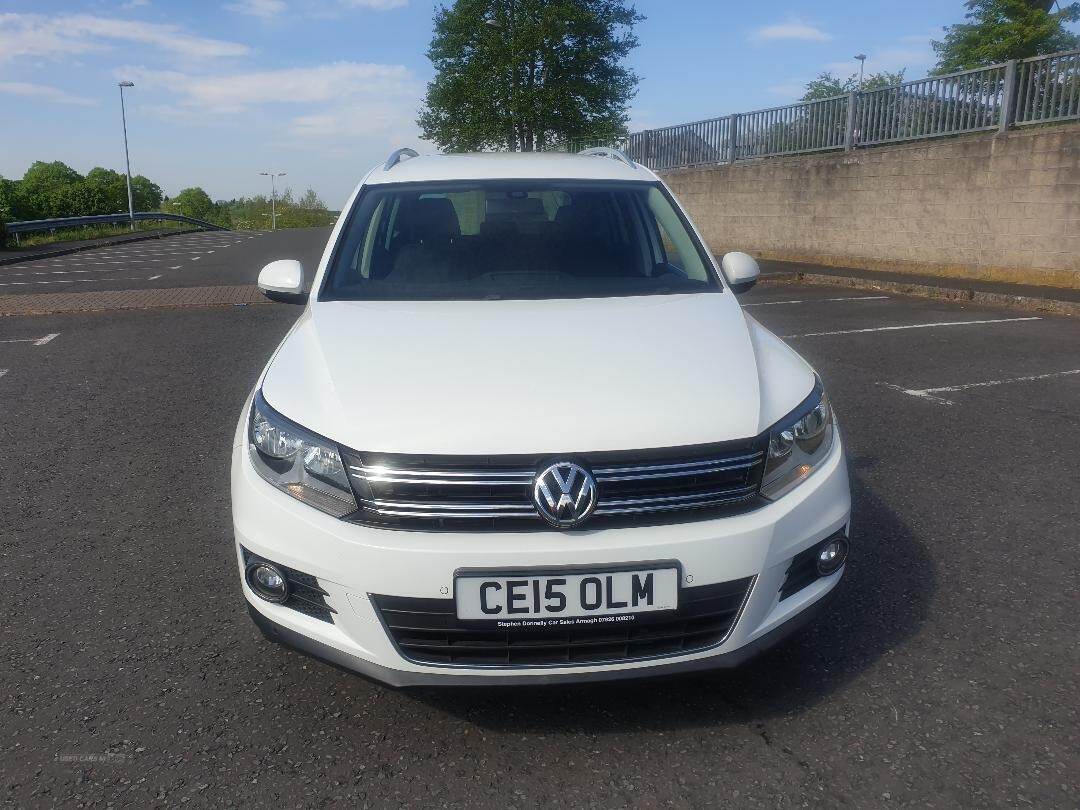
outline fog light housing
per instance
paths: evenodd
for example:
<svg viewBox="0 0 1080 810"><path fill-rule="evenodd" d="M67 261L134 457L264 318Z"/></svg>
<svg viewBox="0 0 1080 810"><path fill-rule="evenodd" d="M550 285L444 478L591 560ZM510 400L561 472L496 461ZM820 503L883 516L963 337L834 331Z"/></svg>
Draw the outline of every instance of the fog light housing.
<svg viewBox="0 0 1080 810"><path fill-rule="evenodd" d="M264 561L253 561L246 568L246 581L253 592L262 599L274 603L283 603L289 598L289 587L284 575L274 564Z"/></svg>
<svg viewBox="0 0 1080 810"><path fill-rule="evenodd" d="M816 558L816 568L819 576L827 576L836 572L845 562L848 555L849 545L847 538L842 535L837 535L821 545Z"/></svg>

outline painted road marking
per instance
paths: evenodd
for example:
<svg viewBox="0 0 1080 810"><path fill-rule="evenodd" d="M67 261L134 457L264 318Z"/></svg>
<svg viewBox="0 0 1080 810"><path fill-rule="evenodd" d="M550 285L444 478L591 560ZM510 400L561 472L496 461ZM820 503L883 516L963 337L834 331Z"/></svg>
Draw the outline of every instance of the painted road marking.
<svg viewBox="0 0 1080 810"><path fill-rule="evenodd" d="M9 370L5 368L0 368L0 377L1 377L5 376L8 372Z"/></svg>
<svg viewBox="0 0 1080 810"><path fill-rule="evenodd" d="M83 278L62 280L38 281L0 282L0 287L11 286L23 286L35 284L65 284L78 283L101 282L120 280L147 280L142 277L100 277L98 278Z"/></svg>
<svg viewBox="0 0 1080 810"><path fill-rule="evenodd" d="M179 269L183 266L181 265L176 265L178 266L173 266L168 269L174 270Z"/></svg>
<svg viewBox="0 0 1080 810"><path fill-rule="evenodd" d="M743 304L744 307L779 305L826 302L857 301L889 299L889 296L857 296L833 298L817 299L788 300L759 302Z"/></svg>
<svg viewBox="0 0 1080 810"><path fill-rule="evenodd" d="M121 271L130 268L117 268L84 269L76 270L58 270L36 271L28 273L9 273L4 275L3 278L18 277L22 277L28 275L47 275L70 274L103 273L109 273Z"/></svg>
<svg viewBox="0 0 1080 810"><path fill-rule="evenodd" d="M1080 374L1080 368L1066 371L1053 372L1037 375L1032 375L1013 378L922 389L908 389L896 384L886 383L879 383L883 386L911 396L948 406L955 405L953 401L935 395L941 393L949 393L963 391L969 389L1035 381Z"/></svg>
<svg viewBox="0 0 1080 810"><path fill-rule="evenodd" d="M927 328L958 326L968 326L1042 320L1041 317L1031 317L977 320L952 322L940 322L855 329L798 334L782 336L785 339L808 337L842 335Z"/></svg>
<svg viewBox="0 0 1080 810"><path fill-rule="evenodd" d="M46 344L59 336L60 333L51 333L39 338L6 339L0 339L0 343L30 342L37 346L41 346Z"/></svg>
<svg viewBox="0 0 1080 810"><path fill-rule="evenodd" d="M191 261L195 261L200 259L202 257L200 256L193 256Z"/></svg>
<svg viewBox="0 0 1080 810"><path fill-rule="evenodd" d="M147 279L148 280L155 280L162 277L160 276L163 274L157 274L159 275L152 276Z"/></svg>

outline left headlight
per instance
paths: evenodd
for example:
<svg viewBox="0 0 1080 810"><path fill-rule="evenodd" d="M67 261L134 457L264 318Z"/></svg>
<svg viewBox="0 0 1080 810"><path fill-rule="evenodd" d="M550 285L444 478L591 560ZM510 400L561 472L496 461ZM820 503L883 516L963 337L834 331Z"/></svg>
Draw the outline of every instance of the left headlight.
<svg viewBox="0 0 1080 810"><path fill-rule="evenodd" d="M817 379L813 392L798 408L771 428L767 460L761 486L761 494L770 500L775 500L790 491L809 477L828 455L834 441L835 427L831 405L821 383Z"/></svg>
<svg viewBox="0 0 1080 810"><path fill-rule="evenodd" d="M341 517L356 510L356 501L336 445L290 421L272 409L258 390L253 402L248 429L249 454L255 469L266 481L295 498L335 517Z"/></svg>

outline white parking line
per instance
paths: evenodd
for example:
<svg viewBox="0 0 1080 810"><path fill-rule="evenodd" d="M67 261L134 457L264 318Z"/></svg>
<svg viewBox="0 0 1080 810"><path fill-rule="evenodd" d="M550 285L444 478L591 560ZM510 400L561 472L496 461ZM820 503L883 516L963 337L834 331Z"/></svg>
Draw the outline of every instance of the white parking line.
<svg viewBox="0 0 1080 810"><path fill-rule="evenodd" d="M0 339L0 343L4 343L27 342L32 343L36 346L41 346L46 344L58 337L60 333L51 333L39 338L4 339Z"/></svg>
<svg viewBox="0 0 1080 810"><path fill-rule="evenodd" d="M5 368L0 368L0 377L1 377L5 376L8 372L9 370Z"/></svg>
<svg viewBox="0 0 1080 810"><path fill-rule="evenodd" d="M888 296L857 296L833 298L772 301L747 303L742 305L746 307L777 305L784 305L808 303L852 301L881 300L890 298Z"/></svg>
<svg viewBox="0 0 1080 810"><path fill-rule="evenodd" d="M1030 317L978 320L951 322L940 322L891 326L819 332L790 335L782 336L785 339L808 337L841 335L928 328L959 326L968 326L1041 320L1041 317Z"/></svg>
<svg viewBox="0 0 1080 810"><path fill-rule="evenodd" d="M157 274L159 275L152 276L147 279L148 280L155 280L159 278L161 278L161 274Z"/></svg>
<svg viewBox="0 0 1080 810"><path fill-rule="evenodd" d="M889 383L879 383L883 386L911 396L949 406L954 405L953 401L938 396L934 394L958 392L974 388L988 387L1025 382L1037 381L1059 377L1080 374L1080 369L1071 370L997 380L921 389L908 389L898 385Z"/></svg>
<svg viewBox="0 0 1080 810"><path fill-rule="evenodd" d="M22 277L29 275L37 276L44 275L50 276L68 274L105 273L111 273L126 270L130 271L132 268L126 268L114 267L112 268L82 269L80 270L58 270L36 271L28 273L12 273L4 274L1 278Z"/></svg>
<svg viewBox="0 0 1080 810"><path fill-rule="evenodd" d="M84 278L44 281L0 282L0 287L13 286L25 286L35 284L41 285L101 282L119 280L147 280L143 277L113 277Z"/></svg>

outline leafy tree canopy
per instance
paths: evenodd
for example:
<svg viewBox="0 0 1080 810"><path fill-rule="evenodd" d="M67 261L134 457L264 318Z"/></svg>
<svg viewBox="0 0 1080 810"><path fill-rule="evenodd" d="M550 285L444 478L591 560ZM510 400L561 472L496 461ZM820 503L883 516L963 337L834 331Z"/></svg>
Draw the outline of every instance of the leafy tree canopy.
<svg viewBox="0 0 1080 810"><path fill-rule="evenodd" d="M95 167L84 176L61 161L45 162L33 163L20 180L0 179L0 222L90 215L126 213L128 208L126 175L111 169ZM270 197L263 196L216 202L200 187L186 188L169 201L165 199L161 188L145 176L137 175L131 179L134 210L146 212L158 210L181 214L228 227L253 228L270 228ZM296 200L289 188L277 198L278 227L323 227L333 224L337 212L330 212L314 190L310 188Z"/></svg>
<svg viewBox="0 0 1080 810"><path fill-rule="evenodd" d="M1020 59L1060 51L1080 48L1080 36L1067 31L1066 23L1080 21L1080 2L1065 3L1052 0L967 0L966 22L946 26L944 39L931 43L938 57L935 73L946 73L970 69L1014 59Z"/></svg>
<svg viewBox="0 0 1080 810"><path fill-rule="evenodd" d="M901 83L904 79L905 69L895 72L879 72L865 77L861 84L855 74L843 80L838 77L833 76L831 72L824 72L806 85L806 91L801 98L802 101L812 101L831 97L855 91L876 89L893 86Z"/></svg>
<svg viewBox="0 0 1080 810"><path fill-rule="evenodd" d="M229 213L225 205L216 203L211 199L207 192L200 187L189 187L181 191L167 202L162 208L166 211L224 226L230 225Z"/></svg>
<svg viewBox="0 0 1080 810"><path fill-rule="evenodd" d="M468 151L488 148L531 151L574 136L622 134L626 129L628 105L635 93L638 78L623 62L638 43L632 28L644 18L622 0L455 0L452 6L436 9L433 36L428 52L435 69L418 122L425 138L450 151Z"/></svg>
<svg viewBox="0 0 1080 810"><path fill-rule="evenodd" d="M291 189L287 188L276 199L277 228L308 227L323 227L333 224L336 214L328 211L325 204L314 190L310 188L296 200ZM263 229L271 227L271 201L268 196L257 195L252 197L243 197L231 200L224 204L227 208L233 227L244 229Z"/></svg>
<svg viewBox="0 0 1080 810"><path fill-rule="evenodd" d="M20 181L7 180L0 182L0 207L6 210L5 217L10 220L21 220L122 213L128 209L125 176L113 170L97 167L88 172L85 177L61 161L47 162L38 161L31 165ZM132 178L133 199L136 210L156 210L162 202L162 190L147 178L140 175Z"/></svg>

